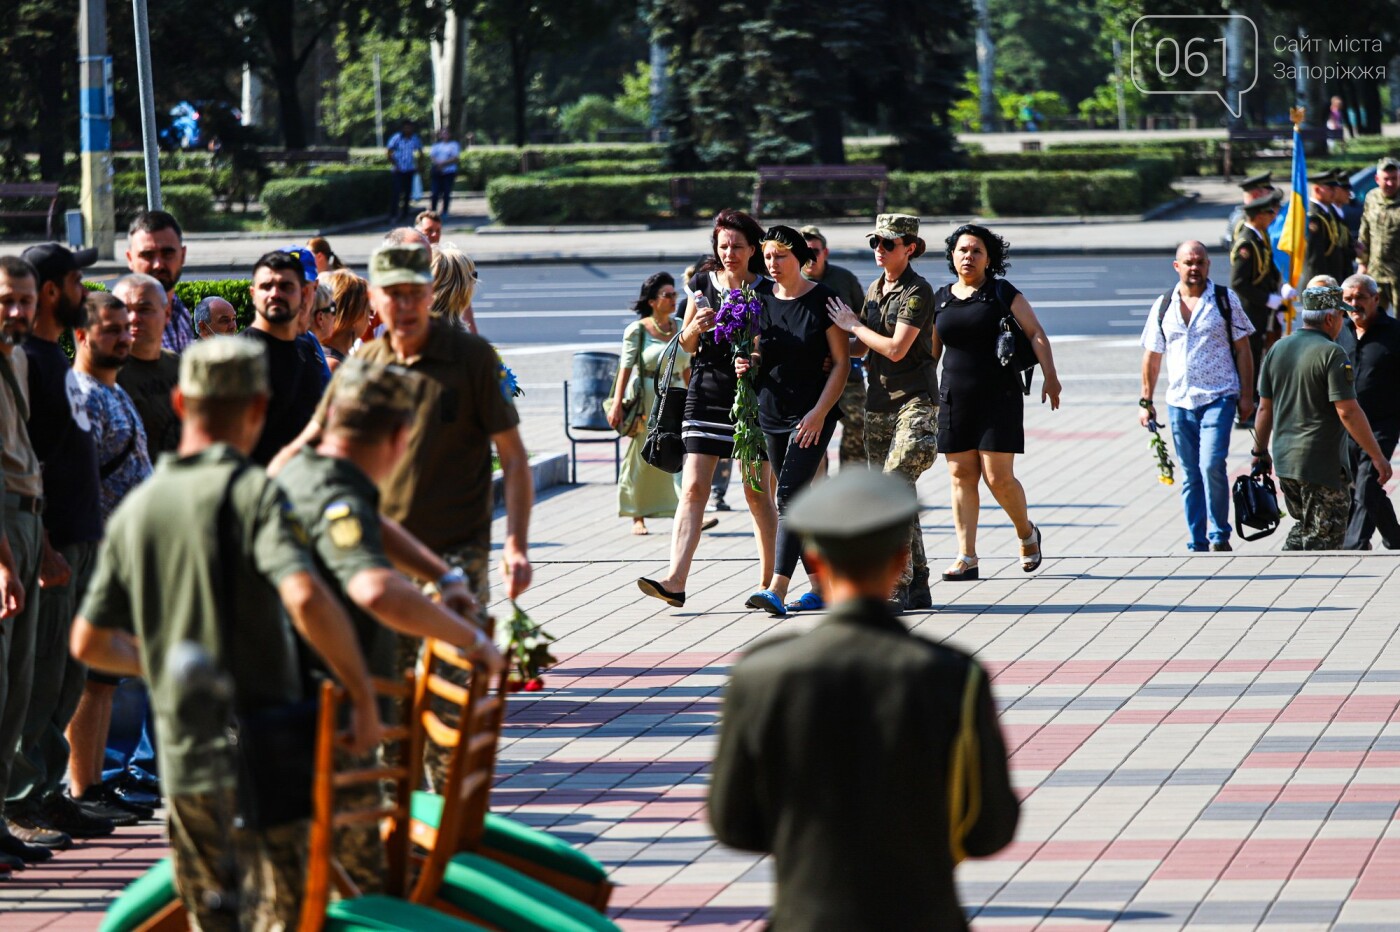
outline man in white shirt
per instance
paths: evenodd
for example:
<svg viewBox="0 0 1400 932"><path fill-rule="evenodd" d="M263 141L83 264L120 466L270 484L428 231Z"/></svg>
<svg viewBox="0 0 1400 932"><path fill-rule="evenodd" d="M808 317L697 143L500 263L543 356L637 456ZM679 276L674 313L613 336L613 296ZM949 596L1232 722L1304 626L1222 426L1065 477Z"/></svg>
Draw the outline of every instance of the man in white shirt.
<svg viewBox="0 0 1400 932"><path fill-rule="evenodd" d="M1144 350L1139 419L1144 426L1157 417L1152 398L1165 355L1168 382L1166 398L1173 441L1183 474L1182 497L1190 537L1187 547L1193 551L1230 551L1230 490L1226 464L1233 414L1237 408L1240 420L1247 422L1255 410L1253 392L1241 392L1240 385L1254 385L1253 359L1248 339L1254 330L1237 296L1225 286L1215 285L1209 278L1210 260L1204 245L1193 240L1180 244L1173 265L1180 283L1154 303L1140 339Z"/></svg>

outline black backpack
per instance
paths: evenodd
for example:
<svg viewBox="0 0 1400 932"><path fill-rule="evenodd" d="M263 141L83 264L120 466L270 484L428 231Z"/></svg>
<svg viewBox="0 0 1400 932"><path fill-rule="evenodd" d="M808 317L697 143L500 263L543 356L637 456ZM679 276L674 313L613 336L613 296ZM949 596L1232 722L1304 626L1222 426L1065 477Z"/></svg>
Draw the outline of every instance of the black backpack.
<svg viewBox="0 0 1400 932"><path fill-rule="evenodd" d="M1235 525L1238 536L1245 541L1253 541L1270 535L1278 528L1282 515L1279 508L1276 490L1272 478L1266 473L1256 470L1249 475L1238 477L1233 484L1232 493L1235 515ZM1245 527L1257 529L1258 533L1246 534Z"/></svg>

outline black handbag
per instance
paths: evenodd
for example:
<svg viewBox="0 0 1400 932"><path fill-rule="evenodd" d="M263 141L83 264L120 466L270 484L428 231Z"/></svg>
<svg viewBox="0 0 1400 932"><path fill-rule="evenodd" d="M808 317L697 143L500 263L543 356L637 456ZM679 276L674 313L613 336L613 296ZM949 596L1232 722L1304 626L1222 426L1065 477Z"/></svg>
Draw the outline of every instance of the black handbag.
<svg viewBox="0 0 1400 932"><path fill-rule="evenodd" d="M319 700L314 698L278 705L250 707L240 702L235 682L232 730L237 776L236 807L238 820L245 829L260 830L310 818L313 811L312 789ZM241 465L233 471L218 512L217 529L221 559L218 577L221 581L223 611L220 627L220 641L226 668L232 656L231 620L236 618L237 604L233 567L240 548L231 501L233 487L247 466Z"/></svg>
<svg viewBox="0 0 1400 932"><path fill-rule="evenodd" d="M1233 484L1232 493L1235 515L1236 531L1241 540L1252 541L1268 536L1278 528L1282 514L1279 507L1276 489L1272 479L1267 473L1257 469L1249 475L1238 477ZM1245 527L1256 529L1258 533L1246 534Z"/></svg>
<svg viewBox="0 0 1400 932"><path fill-rule="evenodd" d="M654 377L655 401L647 423L646 439L642 451L642 457L646 463L667 473L676 474L682 470L685 451L681 437L687 391L671 385L672 373L679 346L680 328L663 352L662 363Z"/></svg>
<svg viewBox="0 0 1400 932"><path fill-rule="evenodd" d="M999 331L996 343L996 355L1001 365L1020 374L1023 394L1029 395L1034 368L1038 363L1032 344L1011 311L1010 302L1004 300L1001 287L1004 279L994 279L992 283L993 293L997 302L1006 311L999 323Z"/></svg>

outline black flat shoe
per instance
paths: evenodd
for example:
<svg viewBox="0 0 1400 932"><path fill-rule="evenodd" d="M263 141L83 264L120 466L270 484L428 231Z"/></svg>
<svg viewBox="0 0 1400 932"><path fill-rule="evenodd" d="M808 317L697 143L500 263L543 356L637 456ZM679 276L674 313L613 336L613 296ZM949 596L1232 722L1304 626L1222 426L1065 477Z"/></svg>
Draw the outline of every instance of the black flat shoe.
<svg viewBox="0 0 1400 932"><path fill-rule="evenodd" d="M672 592L666 589L654 580L647 578L638 578L637 584L642 593L665 602L670 606L679 608L684 606L686 597L684 591L678 592Z"/></svg>

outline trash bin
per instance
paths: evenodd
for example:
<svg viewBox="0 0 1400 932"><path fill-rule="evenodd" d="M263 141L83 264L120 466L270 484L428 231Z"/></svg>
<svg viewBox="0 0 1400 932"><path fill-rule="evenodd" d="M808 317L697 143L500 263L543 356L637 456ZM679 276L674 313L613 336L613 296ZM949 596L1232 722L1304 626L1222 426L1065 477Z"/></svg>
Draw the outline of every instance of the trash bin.
<svg viewBox="0 0 1400 932"><path fill-rule="evenodd" d="M619 354L610 352L586 351L574 353L569 388L568 424L572 429L610 431L601 403L611 394L620 362Z"/></svg>

